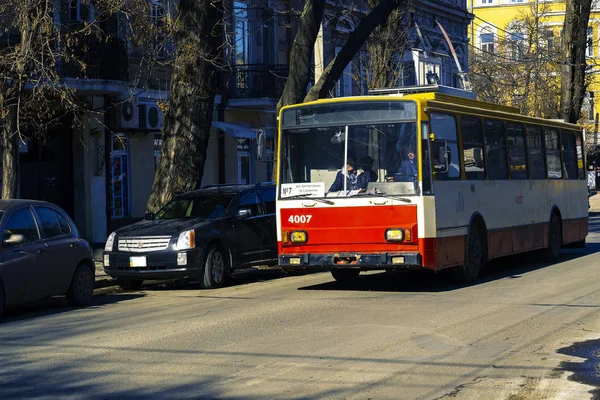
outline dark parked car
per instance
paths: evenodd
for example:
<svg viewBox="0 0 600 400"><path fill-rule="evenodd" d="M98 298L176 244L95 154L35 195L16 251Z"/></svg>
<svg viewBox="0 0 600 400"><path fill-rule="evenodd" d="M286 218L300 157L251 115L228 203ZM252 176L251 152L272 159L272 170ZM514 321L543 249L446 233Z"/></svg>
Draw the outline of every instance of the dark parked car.
<svg viewBox="0 0 600 400"><path fill-rule="evenodd" d="M256 185L218 185L201 189L177 196L154 215L147 215L145 220L117 230L107 238L104 255L104 268L107 274L115 278L123 289L139 289L144 280L198 277L202 288L214 288L222 286L229 275L235 270L260 265L275 265L277 261L277 250L275 208L275 184L261 183Z"/></svg>
<svg viewBox="0 0 600 400"><path fill-rule="evenodd" d="M92 300L95 278L95 269L91 247L84 239L80 238L74 224L64 211L55 205L46 202L27 200L0 200L0 227L2 231L2 243L0 249L0 316L4 307L22 304L49 296L66 294L68 302L73 305L85 305Z"/></svg>

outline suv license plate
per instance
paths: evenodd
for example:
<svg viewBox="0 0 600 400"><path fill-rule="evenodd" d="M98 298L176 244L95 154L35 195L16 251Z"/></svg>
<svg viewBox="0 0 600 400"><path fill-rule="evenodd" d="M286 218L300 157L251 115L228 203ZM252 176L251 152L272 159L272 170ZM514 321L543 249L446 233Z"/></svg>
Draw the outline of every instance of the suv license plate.
<svg viewBox="0 0 600 400"><path fill-rule="evenodd" d="M130 257L130 267L145 267L147 266L146 261L146 257L144 256L141 256L137 257Z"/></svg>

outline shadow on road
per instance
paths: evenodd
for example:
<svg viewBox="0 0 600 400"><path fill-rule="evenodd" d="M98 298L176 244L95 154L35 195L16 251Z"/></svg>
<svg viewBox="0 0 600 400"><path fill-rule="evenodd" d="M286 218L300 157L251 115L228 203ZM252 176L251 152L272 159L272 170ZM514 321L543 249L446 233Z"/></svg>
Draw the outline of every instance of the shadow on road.
<svg viewBox="0 0 600 400"><path fill-rule="evenodd" d="M265 270L258 270L236 273L232 277L227 280L225 287L229 287L253 283L273 280L287 276L287 274L281 270L277 269L267 269ZM169 290L184 290L197 291L201 289L200 284L197 278L188 278L190 279L169 280L144 282L143 286L141 290L150 290L154 291Z"/></svg>
<svg viewBox="0 0 600 400"><path fill-rule="evenodd" d="M600 243L590 243L583 249L563 249L559 260L551 263L540 262L541 256L540 252L534 252L493 259L481 273L479 278L475 283L466 285L453 283L448 269L437 273L428 270L410 271L399 271L365 274L361 274L356 281L346 283L336 282L331 277L331 282L298 288L301 290L356 290L402 292L442 292L454 290L470 286L481 285L493 281L503 279L519 279L524 274L553 265L600 252Z"/></svg>
<svg viewBox="0 0 600 400"><path fill-rule="evenodd" d="M47 316L56 315L79 309L90 309L134 299L144 297L143 293L125 293L120 294L112 294L98 295L94 296L92 303L84 307L73 307L68 305L65 297L52 297L29 304L11 308L7 308L3 314L0 324L12 321L28 320Z"/></svg>

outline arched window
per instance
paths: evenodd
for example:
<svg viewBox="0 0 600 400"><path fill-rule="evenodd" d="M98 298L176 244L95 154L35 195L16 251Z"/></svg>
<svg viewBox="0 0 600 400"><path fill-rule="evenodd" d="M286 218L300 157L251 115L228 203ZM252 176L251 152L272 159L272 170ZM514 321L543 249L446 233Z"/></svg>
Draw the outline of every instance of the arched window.
<svg viewBox="0 0 600 400"><path fill-rule="evenodd" d="M479 35L480 48L483 52L494 53L495 49L495 36L491 28L487 27L482 29Z"/></svg>

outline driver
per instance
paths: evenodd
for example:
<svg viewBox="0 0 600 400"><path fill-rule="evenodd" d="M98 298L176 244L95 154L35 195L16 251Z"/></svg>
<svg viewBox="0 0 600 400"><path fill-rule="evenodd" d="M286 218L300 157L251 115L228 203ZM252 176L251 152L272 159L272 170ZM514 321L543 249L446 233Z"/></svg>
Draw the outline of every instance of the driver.
<svg viewBox="0 0 600 400"><path fill-rule="evenodd" d="M338 171L335 180L331 186L328 192L338 192L344 189L344 175L346 175L346 190L354 190L359 189L358 182L358 176L357 165L354 159L349 158L347 162L346 169L347 170L345 174L341 171Z"/></svg>

